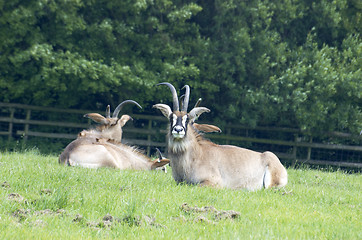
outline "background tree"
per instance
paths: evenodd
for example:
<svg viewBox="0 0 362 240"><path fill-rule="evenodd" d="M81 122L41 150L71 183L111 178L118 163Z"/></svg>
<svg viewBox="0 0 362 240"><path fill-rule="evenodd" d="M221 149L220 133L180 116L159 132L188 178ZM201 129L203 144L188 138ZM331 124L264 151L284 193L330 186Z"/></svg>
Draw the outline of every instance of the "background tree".
<svg viewBox="0 0 362 240"><path fill-rule="evenodd" d="M153 86L158 82L168 81L180 88L186 83L192 87L191 102L203 96L203 104L213 111L208 117L221 126L229 122L245 124L250 126L267 125L295 127L315 133L325 131L340 131L359 133L362 128L361 97L361 20L362 4L356 0L314 1L296 0L267 1L257 0L240 1L226 0L172 1L166 0L144 1L138 0L118 1L106 0L94 1L76 0L72 1L54 0L0 1L0 101L63 107L104 109L107 104L115 105L122 100L129 98L139 101L148 113L156 113L151 108L152 104L170 98L169 92Z"/></svg>
<svg viewBox="0 0 362 240"><path fill-rule="evenodd" d="M180 4L169 1L148 2L144 1L53 1L44 0L40 1L1 1L1 50L0 66L1 70L0 87L2 92L1 101L9 101L40 105L50 105L62 107L94 108L98 103L102 105L110 103L114 106L126 98L137 99L140 103L154 100L154 85L160 81L177 79L180 81L198 74L198 70L193 64L186 61L183 52L192 50L201 42L193 41L199 37L196 25L185 21L202 9L194 4Z"/></svg>
<svg viewBox="0 0 362 240"><path fill-rule="evenodd" d="M215 107L219 118L248 125L272 125L296 127L315 133L335 130L357 133L361 126L362 115L361 110L362 103L361 96L362 89L361 78L361 39L359 34L361 30L361 14L362 4L357 1L293 1L289 0L277 1L223 1L215 0L210 8L210 1L201 1L200 5L205 9L194 18L199 24L201 33L211 41L208 65L201 69L201 78L207 79L218 87L213 93L216 97L211 100L218 103Z"/></svg>

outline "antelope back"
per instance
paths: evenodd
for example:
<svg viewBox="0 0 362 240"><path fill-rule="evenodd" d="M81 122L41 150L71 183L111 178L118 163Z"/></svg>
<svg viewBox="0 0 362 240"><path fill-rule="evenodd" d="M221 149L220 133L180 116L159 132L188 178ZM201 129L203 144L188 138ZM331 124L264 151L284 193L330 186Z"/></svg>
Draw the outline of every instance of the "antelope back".
<svg viewBox="0 0 362 240"><path fill-rule="evenodd" d="M88 168L110 167L118 169L149 170L153 170L169 163L169 160L164 158L153 161L135 148L124 144L104 139L78 138L69 144L60 156L59 158L59 162L70 166L78 166Z"/></svg>

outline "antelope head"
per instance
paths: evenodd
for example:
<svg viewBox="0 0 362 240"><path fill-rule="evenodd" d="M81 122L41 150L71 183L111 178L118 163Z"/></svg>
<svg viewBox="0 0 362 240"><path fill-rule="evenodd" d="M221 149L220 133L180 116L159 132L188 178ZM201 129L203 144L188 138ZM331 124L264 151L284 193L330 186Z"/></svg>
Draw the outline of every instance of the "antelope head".
<svg viewBox="0 0 362 240"><path fill-rule="evenodd" d="M130 100L125 100L117 106L113 113L111 118L110 109L110 105L107 106L106 113L105 117L98 113L88 113L83 116L89 118L95 122L100 124L96 129L96 131L91 131L85 130L79 133L79 137L87 137L94 134L96 138L97 137L114 140L120 142L122 138L122 132L123 134L122 128L127 122L132 119L129 115L122 115L119 119L118 116L122 108L127 104L132 103L136 105L140 108L142 108L136 101Z"/></svg>
<svg viewBox="0 0 362 240"><path fill-rule="evenodd" d="M188 85L184 85L185 91L184 99L183 102L181 111L179 106L180 106L176 90L172 84L165 82L156 85L165 85L169 87L172 93L173 99L173 112L168 105L164 104L157 104L153 106L161 111L163 115L169 119L170 123L170 135L174 141L181 141L185 138L187 133L188 127L191 127L201 114L205 112L210 112L209 108L203 107L199 107L197 103L194 108L189 112L187 112L189 101L190 92L190 88Z"/></svg>

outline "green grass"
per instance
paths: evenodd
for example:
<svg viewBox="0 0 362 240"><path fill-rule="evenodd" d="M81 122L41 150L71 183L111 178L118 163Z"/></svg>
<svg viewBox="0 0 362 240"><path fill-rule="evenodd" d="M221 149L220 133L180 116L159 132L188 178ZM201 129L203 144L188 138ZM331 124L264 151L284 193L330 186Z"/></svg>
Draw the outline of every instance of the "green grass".
<svg viewBox="0 0 362 240"><path fill-rule="evenodd" d="M66 167L58 165L56 156L44 156L35 151L22 153L0 153L0 239L176 239L362 239L361 202L361 186L362 178L360 174L349 174L339 171L330 172L306 169L288 169L289 177L289 184L283 189L272 189L249 192L241 190L217 189L185 185L177 185L173 180L170 171L166 174L160 171L147 172L137 171L122 171L111 169L89 169ZM236 218L217 219L215 212L186 211L181 208L184 202L191 207L199 207L212 206L219 211L233 210L241 214ZM113 221L103 221L104 216Z"/></svg>

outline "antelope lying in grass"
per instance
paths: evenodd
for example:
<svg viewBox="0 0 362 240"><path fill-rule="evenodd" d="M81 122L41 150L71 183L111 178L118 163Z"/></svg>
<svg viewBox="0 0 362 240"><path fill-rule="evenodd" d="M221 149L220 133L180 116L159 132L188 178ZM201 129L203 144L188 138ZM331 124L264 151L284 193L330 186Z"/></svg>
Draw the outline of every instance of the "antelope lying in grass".
<svg viewBox="0 0 362 240"><path fill-rule="evenodd" d="M84 130L78 134L78 138L70 143L61 154L59 158L59 163L74 166L78 166L90 168L111 167L119 169L152 170L163 166L169 163L169 159L164 159L161 154L158 160L153 161L135 148L121 143L122 135L122 128L128 120L133 119L128 115L123 115L118 119L118 115L123 106L128 103L133 103L142 108L137 102L130 100L126 100L117 106L113 113L112 117L110 117L110 109L108 105L105 117L97 113L90 113L83 116L85 116L100 124L96 129Z"/></svg>
<svg viewBox="0 0 362 240"><path fill-rule="evenodd" d="M208 140L204 139L195 129L194 122L201 114L210 110L204 107L195 107L189 112L187 112L190 90L186 84L186 92L181 112L179 109L179 103L176 90L170 83L161 83L157 85L167 85L171 90L173 97L173 112L167 104L157 104L152 107L159 109L165 117L170 120L168 136L168 156L172 170L173 178L178 182L185 182L191 184L198 184L219 187L234 188L244 188L249 190L253 190L275 186L282 187L287 184L287 171L281 163L276 155L271 152L267 152L261 153L239 147L227 145L217 145Z"/></svg>

